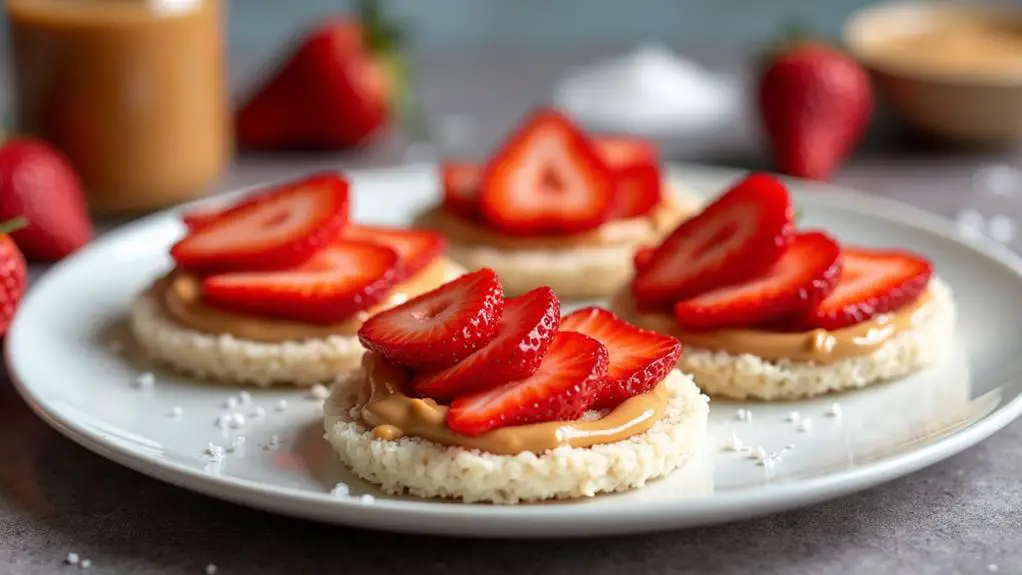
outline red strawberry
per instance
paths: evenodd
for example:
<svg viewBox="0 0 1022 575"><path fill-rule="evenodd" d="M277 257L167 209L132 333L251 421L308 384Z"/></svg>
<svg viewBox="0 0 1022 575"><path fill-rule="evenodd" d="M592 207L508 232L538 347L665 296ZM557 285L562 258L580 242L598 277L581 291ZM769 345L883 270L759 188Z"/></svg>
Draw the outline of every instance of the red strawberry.
<svg viewBox="0 0 1022 575"><path fill-rule="evenodd" d="M192 232L172 247L171 254L178 266L189 270L218 271L283 269L296 266L339 235L348 215L348 183L337 174L319 174L284 185L269 192L255 195L218 214L215 220Z"/></svg>
<svg viewBox="0 0 1022 575"><path fill-rule="evenodd" d="M11 236L28 259L40 261L56 261L70 254L90 241L93 233L79 179L68 161L62 154L43 142L26 138L17 138L6 141L0 148L0 221L23 216L28 220L27 226L12 232Z"/></svg>
<svg viewBox="0 0 1022 575"><path fill-rule="evenodd" d="M775 57L768 63L759 80L759 105L761 118L779 171L795 176L826 180L863 136L873 110L872 95L868 74L851 58L836 49L817 43L801 43Z"/></svg>
<svg viewBox="0 0 1022 575"><path fill-rule="evenodd" d="M653 144L642 139L624 136L603 136L594 138L594 144L598 153L614 174L616 183L615 206L611 213L611 219L624 219L645 215L654 209L661 201L661 173L659 163L659 153Z"/></svg>
<svg viewBox="0 0 1022 575"><path fill-rule="evenodd" d="M457 433L470 436L478 435L496 428L548 421L571 421L582 416L606 382L608 351L600 342L578 333L561 332L554 335L548 351L535 372L526 378L505 383L455 400L450 406L447 417L447 426Z"/></svg>
<svg viewBox="0 0 1022 575"><path fill-rule="evenodd" d="M243 147L265 149L294 148L350 148L364 143L379 133L387 122L392 104L398 103L400 86L397 53L388 49L375 54L367 45L366 36L376 33L371 23L346 20L331 20L320 25L305 36L286 60L240 109L237 118L237 138Z"/></svg>
<svg viewBox="0 0 1022 575"><path fill-rule="evenodd" d="M676 303L674 310L675 317L682 327L690 329L711 329L735 327L751 327L810 310L832 291L837 282L841 267L841 250L837 242L821 232L804 232L796 235L790 246L772 267L759 275L741 283L722 287Z"/></svg>
<svg viewBox="0 0 1022 575"><path fill-rule="evenodd" d="M313 324L330 324L342 321L383 301L394 283L398 265L398 255L389 248L371 243L355 241L338 241L318 251L304 263L289 269L266 271L243 271L209 276L202 281L203 296L208 302L217 307L260 316L284 318Z"/></svg>
<svg viewBox="0 0 1022 575"><path fill-rule="evenodd" d="M213 206L209 207L202 207L194 208L185 212L181 213L181 219L189 231L193 231L215 220L216 218L225 208L224 206Z"/></svg>
<svg viewBox="0 0 1022 575"><path fill-rule="evenodd" d="M664 240L632 283L632 290L638 304L645 309L664 308L681 299L723 286L738 283L758 275L771 267L783 254L794 231L791 201L787 190L781 182L767 174L751 174L736 184L699 214L685 221Z"/></svg>
<svg viewBox="0 0 1022 575"><path fill-rule="evenodd" d="M342 238L376 243L391 248L398 254L400 262L400 271L397 280L402 281L414 275L425 268L444 251L446 242L443 236L434 232L422 230L411 230L363 225L347 224L342 233Z"/></svg>
<svg viewBox="0 0 1022 575"><path fill-rule="evenodd" d="M558 326L560 318L560 304L553 291L546 287L540 287L514 298L506 300L501 318L501 325L495 337L485 346L455 365L435 373L417 376L412 383L419 394L439 399L445 399L527 377L537 369Z"/></svg>
<svg viewBox="0 0 1022 575"><path fill-rule="evenodd" d="M563 318L559 328L561 332L571 331L583 334L601 342L608 349L609 363L606 384L596 396L590 408L595 409L613 408L629 398L652 390L677 364L682 348L680 342L672 337L641 329L620 319L605 309L591 307L579 310Z"/></svg>
<svg viewBox="0 0 1022 575"><path fill-rule="evenodd" d="M640 273L645 270L651 260L656 248L654 247L638 247L633 255L633 266L637 273Z"/></svg>
<svg viewBox="0 0 1022 575"><path fill-rule="evenodd" d="M932 275L932 265L920 256L900 251L873 250L862 248L845 248L842 253L842 271L836 288L798 323L808 329L819 328L834 330L857 324L870 319L880 314L892 312L915 301L925 290Z"/></svg>
<svg viewBox="0 0 1022 575"><path fill-rule="evenodd" d="M384 311L368 319L359 330L358 336L364 347L381 355L390 361L410 368L422 370L438 370L453 366L490 342L497 335L504 306L503 292L498 276L491 270L485 268L466 275L389 310Z"/></svg>
<svg viewBox="0 0 1022 575"><path fill-rule="evenodd" d="M19 222L8 222L0 226L0 266L0 335L5 334L17 309L24 292L27 278L26 261L10 236L5 233L15 227L26 224L23 220Z"/></svg>
<svg viewBox="0 0 1022 575"><path fill-rule="evenodd" d="M510 138L485 168L482 179L480 197L480 209L491 226L504 234L516 236L529 236L576 233L596 228L607 220L614 205L615 182L613 173L608 169L584 134L564 116L556 111L543 109L533 113Z"/></svg>
<svg viewBox="0 0 1022 575"><path fill-rule="evenodd" d="M440 167L444 197L443 202L444 208L451 213L465 218L474 219L479 216L479 207L478 198L480 182L482 177L483 167L477 164L464 162L443 162Z"/></svg>

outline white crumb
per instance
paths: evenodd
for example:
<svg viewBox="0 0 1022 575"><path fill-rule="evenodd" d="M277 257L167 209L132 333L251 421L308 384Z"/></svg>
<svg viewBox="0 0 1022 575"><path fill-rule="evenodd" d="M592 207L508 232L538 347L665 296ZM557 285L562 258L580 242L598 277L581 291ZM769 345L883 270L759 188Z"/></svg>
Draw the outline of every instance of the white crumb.
<svg viewBox="0 0 1022 575"><path fill-rule="evenodd" d="M167 415L170 417L176 419L180 419L183 415L183 409L179 406L174 406Z"/></svg>
<svg viewBox="0 0 1022 575"><path fill-rule="evenodd" d="M221 460L224 456L225 452L224 448L220 446L213 443L208 443L207 447L205 451L206 455L215 461Z"/></svg>
<svg viewBox="0 0 1022 575"><path fill-rule="evenodd" d="M828 417L840 418L842 414L842 408L838 402L831 403L831 405L827 413Z"/></svg>
<svg viewBox="0 0 1022 575"><path fill-rule="evenodd" d="M808 433L812 431L812 419L806 418L801 421L798 427L798 432Z"/></svg>
<svg viewBox="0 0 1022 575"><path fill-rule="evenodd" d="M223 407L229 410L235 409L238 405L238 401L236 397L230 396L224 401Z"/></svg>
<svg viewBox="0 0 1022 575"><path fill-rule="evenodd" d="M239 429L245 425L246 420L243 414L236 412L229 414L228 424L230 428L235 429Z"/></svg>
<svg viewBox="0 0 1022 575"><path fill-rule="evenodd" d="M280 441L278 435L272 435L269 441L263 446L264 450L270 451L274 451L278 449Z"/></svg>
<svg viewBox="0 0 1022 575"><path fill-rule="evenodd" d="M155 385L155 376L150 372L143 372L137 376L134 382L134 388L143 390L150 389Z"/></svg>
<svg viewBox="0 0 1022 575"><path fill-rule="evenodd" d="M361 504L371 504L375 502L375 496L368 494L362 494L359 499Z"/></svg>
<svg viewBox="0 0 1022 575"><path fill-rule="evenodd" d="M332 496L345 496L349 495L350 489L346 483L340 482L335 485L331 492Z"/></svg>
<svg viewBox="0 0 1022 575"><path fill-rule="evenodd" d="M276 404L276 411L281 412L286 410L288 406L288 403L286 399L280 399Z"/></svg>
<svg viewBox="0 0 1022 575"><path fill-rule="evenodd" d="M310 388L308 398L313 399L322 400L327 398L330 394L329 389L325 386L321 384L316 384Z"/></svg>
<svg viewBox="0 0 1022 575"><path fill-rule="evenodd" d="M214 575L216 574L218 569L216 565L212 563L211 563L206 566L205 571L206 575Z"/></svg>
<svg viewBox="0 0 1022 575"><path fill-rule="evenodd" d="M798 411L789 411L785 419L787 422L791 422L793 423L798 422L800 416Z"/></svg>
<svg viewBox="0 0 1022 575"><path fill-rule="evenodd" d="M741 451L744 446L742 440L738 436L733 431L728 441L725 443L724 448L727 451Z"/></svg>
<svg viewBox="0 0 1022 575"><path fill-rule="evenodd" d="M250 393L244 390L241 390L238 395L238 400L241 405L249 405L252 401L252 397Z"/></svg>
<svg viewBox="0 0 1022 575"><path fill-rule="evenodd" d="M265 416L265 409L257 406L249 415L249 418L256 419L261 418Z"/></svg>
<svg viewBox="0 0 1022 575"><path fill-rule="evenodd" d="M78 565L82 569L88 569L90 568L92 564L91 560L87 558L82 558Z"/></svg>
<svg viewBox="0 0 1022 575"><path fill-rule="evenodd" d="M79 555L75 552L69 552L66 556L64 562L70 565L78 565L80 560Z"/></svg>

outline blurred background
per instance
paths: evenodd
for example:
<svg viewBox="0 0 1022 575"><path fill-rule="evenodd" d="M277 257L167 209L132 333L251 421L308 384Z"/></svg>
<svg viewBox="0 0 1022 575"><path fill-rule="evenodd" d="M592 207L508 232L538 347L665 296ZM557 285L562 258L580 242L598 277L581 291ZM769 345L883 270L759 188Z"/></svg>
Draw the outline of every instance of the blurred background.
<svg viewBox="0 0 1022 575"><path fill-rule="evenodd" d="M777 171L798 177L835 182L909 201L973 224L1018 208L1006 198L1022 190L1022 178L1016 168L1022 127L1022 2L870 2L863 0L632 0L429 0L6 0L0 94L9 137L31 137L66 162L67 180L105 227L139 214L241 186L282 179L317 169L349 169L458 158L484 159L526 111L539 105L559 106L590 132L623 133L655 143L665 160ZM0 171L23 165L25 151L0 146ZM5 203L0 200L0 218L17 216ZM46 198L44 191L14 193Z"/></svg>

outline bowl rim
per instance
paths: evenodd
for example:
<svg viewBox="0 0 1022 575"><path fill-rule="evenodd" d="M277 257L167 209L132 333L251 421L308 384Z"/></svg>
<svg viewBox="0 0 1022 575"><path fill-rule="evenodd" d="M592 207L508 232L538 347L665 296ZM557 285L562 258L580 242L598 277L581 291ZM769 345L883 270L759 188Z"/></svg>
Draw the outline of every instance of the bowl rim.
<svg viewBox="0 0 1022 575"><path fill-rule="evenodd" d="M1022 70L1016 73L1008 72L946 72L900 63L893 60L868 55L863 48L863 41L869 34L868 29L875 20L885 15L910 13L963 12L1012 17L1022 23L1022 6L991 3L969 4L951 1L894 0L875 4L856 10L845 21L842 28L842 40L848 52L867 68L894 76L937 83L965 86L994 87L1022 87Z"/></svg>

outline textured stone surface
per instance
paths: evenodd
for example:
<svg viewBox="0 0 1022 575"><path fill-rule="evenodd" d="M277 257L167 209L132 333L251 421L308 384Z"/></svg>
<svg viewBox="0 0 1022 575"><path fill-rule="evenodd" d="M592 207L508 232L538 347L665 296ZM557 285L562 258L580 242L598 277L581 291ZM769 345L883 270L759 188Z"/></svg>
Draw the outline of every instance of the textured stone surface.
<svg viewBox="0 0 1022 575"><path fill-rule="evenodd" d="M0 380L0 574L38 575L73 571L61 562L70 550L91 559L95 574L197 574L214 562L220 575L335 572L385 575L390 573L490 575L530 571L562 575L722 573L744 574L819 573L909 574L980 573L1022 573L1022 494L1017 477L1022 469L1022 422L1016 423L989 440L945 462L873 490L814 507L747 522L702 529L619 538L534 542L470 541L401 536L320 525L257 512L171 487L106 461L63 438L30 413L5 380ZM423 61L420 70L420 92L430 113L462 113L477 120L480 146L488 146L521 111L539 99L558 73L581 56L563 55L528 61L505 55L464 55L461 60ZM989 162L1019 163L1017 150L974 157L919 152L881 130L868 146L837 178L839 182L905 200L951 216L977 199L969 192L973 170ZM368 166L392 163L400 157L401 143L391 139L361 156L246 158L223 180L222 189L286 176L314 168ZM749 127L737 125L732 131L700 140L667 143L670 157L752 167L762 166L761 155L752 152ZM1020 216L1018 204L1006 208Z"/></svg>

